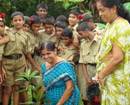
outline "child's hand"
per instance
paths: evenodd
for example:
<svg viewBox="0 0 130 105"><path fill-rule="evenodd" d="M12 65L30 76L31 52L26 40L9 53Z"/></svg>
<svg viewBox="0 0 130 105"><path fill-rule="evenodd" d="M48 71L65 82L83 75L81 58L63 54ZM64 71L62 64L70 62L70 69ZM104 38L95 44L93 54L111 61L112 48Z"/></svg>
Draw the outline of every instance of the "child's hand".
<svg viewBox="0 0 130 105"><path fill-rule="evenodd" d="M4 68L2 66L2 71L1 76L4 81L6 77L6 73Z"/></svg>
<svg viewBox="0 0 130 105"><path fill-rule="evenodd" d="M3 80L1 74L0 75L0 84L2 84Z"/></svg>

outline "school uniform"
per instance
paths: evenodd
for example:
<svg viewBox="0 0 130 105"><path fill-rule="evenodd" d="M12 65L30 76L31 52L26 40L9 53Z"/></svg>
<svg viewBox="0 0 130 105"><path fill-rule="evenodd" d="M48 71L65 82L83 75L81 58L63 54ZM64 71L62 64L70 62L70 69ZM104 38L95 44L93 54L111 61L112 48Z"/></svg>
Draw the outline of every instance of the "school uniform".
<svg viewBox="0 0 130 105"><path fill-rule="evenodd" d="M25 54L29 53L28 46L29 45L28 38L26 35L26 31L25 33L22 29L18 31L14 28L13 28L9 30L7 34L9 38L9 42L5 45L4 50L3 64L5 69L6 75L7 75L5 79L5 81L3 81L3 86L21 85L25 82L23 81L17 81L15 80L21 77L21 73L24 72L26 63L24 54Z"/></svg>
<svg viewBox="0 0 130 105"><path fill-rule="evenodd" d="M75 48L69 48L64 45L62 46L63 50L58 56L64 59L69 62L73 65L75 65L73 61L73 58L76 51Z"/></svg>
<svg viewBox="0 0 130 105"><path fill-rule="evenodd" d="M96 72L96 63L95 59L97 54L98 54L100 46L101 41L101 37L97 35L95 35L93 40L92 42L88 39L84 40L86 39L83 39L81 44L80 47L80 56L79 63L82 64L86 64L87 72L88 76L91 78L95 76ZM85 81L85 76L83 70L82 71L82 66L81 64L77 71L78 72L77 75L77 80L81 95L82 99L87 100L88 100L87 93L88 85L86 79Z"/></svg>

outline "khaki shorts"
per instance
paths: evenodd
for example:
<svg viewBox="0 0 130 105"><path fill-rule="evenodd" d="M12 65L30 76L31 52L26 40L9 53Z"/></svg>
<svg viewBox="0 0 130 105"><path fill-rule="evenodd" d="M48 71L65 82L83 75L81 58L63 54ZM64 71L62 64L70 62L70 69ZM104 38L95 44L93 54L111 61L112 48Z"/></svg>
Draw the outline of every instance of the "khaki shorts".
<svg viewBox="0 0 130 105"><path fill-rule="evenodd" d="M87 93L88 85L85 79L84 73L82 69L82 64L78 64L77 69L77 82L81 95L82 99L89 101L88 96L87 98ZM95 66L87 65L87 72L89 77L91 78L95 76L96 72L96 67Z"/></svg>
<svg viewBox="0 0 130 105"><path fill-rule="evenodd" d="M15 80L21 77L21 73L24 72L25 68L26 60L25 62L25 58L23 55L22 57L16 60L15 60L4 58L3 62L6 74L5 82L4 80L3 82L3 86L7 86L20 85L24 84L24 81L17 81Z"/></svg>

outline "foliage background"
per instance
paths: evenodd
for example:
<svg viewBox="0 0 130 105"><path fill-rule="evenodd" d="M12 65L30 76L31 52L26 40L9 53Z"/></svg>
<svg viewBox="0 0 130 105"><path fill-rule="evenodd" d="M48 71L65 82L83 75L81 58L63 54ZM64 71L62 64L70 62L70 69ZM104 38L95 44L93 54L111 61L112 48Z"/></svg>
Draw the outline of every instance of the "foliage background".
<svg viewBox="0 0 130 105"><path fill-rule="evenodd" d="M94 16L96 20L97 23L98 21L99 23L100 19L98 15L98 13L95 6L95 1L97 0L0 0L0 13L5 12L6 14L6 22L9 27L10 23L10 17L12 13L12 12L16 11L20 11L24 13L25 15L30 16L34 14L35 14L36 8L37 5L41 3L46 4L48 5L49 9L48 11L50 15L54 16L56 18L58 15L63 14L67 16L68 18L68 14L71 9L77 9L81 11L82 13L86 12L91 11L91 12ZM122 3L129 2L129 0L120 0L121 2Z"/></svg>

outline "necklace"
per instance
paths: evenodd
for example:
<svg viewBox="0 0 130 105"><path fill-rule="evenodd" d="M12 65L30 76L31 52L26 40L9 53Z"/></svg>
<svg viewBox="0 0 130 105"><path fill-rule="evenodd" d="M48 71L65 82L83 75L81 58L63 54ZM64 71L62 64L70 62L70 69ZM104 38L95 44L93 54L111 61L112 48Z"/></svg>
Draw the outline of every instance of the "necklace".
<svg viewBox="0 0 130 105"><path fill-rule="evenodd" d="M117 19L119 16L118 16L111 22L110 23L110 24L114 23Z"/></svg>

